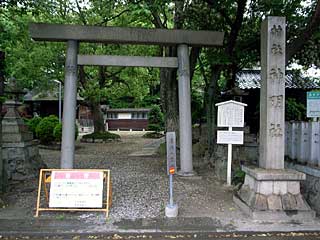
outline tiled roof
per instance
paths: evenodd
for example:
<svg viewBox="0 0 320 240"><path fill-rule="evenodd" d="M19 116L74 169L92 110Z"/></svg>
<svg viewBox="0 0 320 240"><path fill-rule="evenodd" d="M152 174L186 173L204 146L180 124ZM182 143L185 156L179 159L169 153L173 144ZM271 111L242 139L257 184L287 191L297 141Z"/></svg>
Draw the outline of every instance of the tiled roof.
<svg viewBox="0 0 320 240"><path fill-rule="evenodd" d="M260 70L242 70L236 74L236 86L237 86L241 89L253 89L260 88L260 83L261 79L260 74ZM300 75L294 74L290 71L286 71L286 82L285 84L286 88L307 89L316 89L320 88L320 83L317 83L313 81L308 78L304 78Z"/></svg>

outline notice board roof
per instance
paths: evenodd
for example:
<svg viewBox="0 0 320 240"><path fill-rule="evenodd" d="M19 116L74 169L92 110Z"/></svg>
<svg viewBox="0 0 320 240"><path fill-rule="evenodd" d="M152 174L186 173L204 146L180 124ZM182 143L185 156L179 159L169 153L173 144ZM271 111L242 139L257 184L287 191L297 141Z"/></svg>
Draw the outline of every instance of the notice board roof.
<svg viewBox="0 0 320 240"><path fill-rule="evenodd" d="M219 106L228 104L232 103L240 106L247 106L247 104L239 102L233 100L229 100L229 101L222 102L215 104L215 106Z"/></svg>
<svg viewBox="0 0 320 240"><path fill-rule="evenodd" d="M70 25L39 23L31 23L29 27L31 38L38 41L61 41L76 40L82 42L96 42L107 43L130 44L162 45L170 45L185 44L197 46L221 46L223 42L224 33L215 31L197 31L189 30L167 29L155 29L123 27L110 27L75 25Z"/></svg>

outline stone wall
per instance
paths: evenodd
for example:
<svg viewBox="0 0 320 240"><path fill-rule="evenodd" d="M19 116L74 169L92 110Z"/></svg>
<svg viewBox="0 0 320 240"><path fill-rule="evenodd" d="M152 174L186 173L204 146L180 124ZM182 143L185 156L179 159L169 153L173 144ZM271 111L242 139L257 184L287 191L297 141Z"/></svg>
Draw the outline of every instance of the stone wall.
<svg viewBox="0 0 320 240"><path fill-rule="evenodd" d="M289 168L302 172L306 174L306 180L301 182L301 191L303 195L313 210L319 215L320 215L320 168L319 168L297 164L292 162L287 162L286 165Z"/></svg>
<svg viewBox="0 0 320 240"><path fill-rule="evenodd" d="M310 205L317 213L319 216L320 214L320 177L316 177L309 175L308 174L305 182L302 182L302 188L303 194Z"/></svg>

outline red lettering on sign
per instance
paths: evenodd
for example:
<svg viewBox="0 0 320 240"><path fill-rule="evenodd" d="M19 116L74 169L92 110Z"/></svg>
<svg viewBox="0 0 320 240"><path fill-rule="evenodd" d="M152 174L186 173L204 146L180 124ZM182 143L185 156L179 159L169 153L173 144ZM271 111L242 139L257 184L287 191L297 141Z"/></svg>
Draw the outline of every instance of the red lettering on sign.
<svg viewBox="0 0 320 240"><path fill-rule="evenodd" d="M56 171L55 173L54 171L54 176L52 176L56 179L100 179L101 177L100 173L98 172L86 172L78 171L80 172L74 171Z"/></svg>

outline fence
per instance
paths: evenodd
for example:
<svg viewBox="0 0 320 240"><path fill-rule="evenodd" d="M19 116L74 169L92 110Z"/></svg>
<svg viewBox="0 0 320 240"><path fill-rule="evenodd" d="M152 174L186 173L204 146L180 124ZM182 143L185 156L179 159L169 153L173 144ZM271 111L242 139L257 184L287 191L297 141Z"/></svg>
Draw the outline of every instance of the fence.
<svg viewBox="0 0 320 240"><path fill-rule="evenodd" d="M291 159L295 159L299 163L303 164L307 164L320 167L320 122L286 122L286 135L285 139L286 143L285 154L287 156Z"/></svg>

